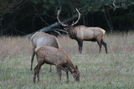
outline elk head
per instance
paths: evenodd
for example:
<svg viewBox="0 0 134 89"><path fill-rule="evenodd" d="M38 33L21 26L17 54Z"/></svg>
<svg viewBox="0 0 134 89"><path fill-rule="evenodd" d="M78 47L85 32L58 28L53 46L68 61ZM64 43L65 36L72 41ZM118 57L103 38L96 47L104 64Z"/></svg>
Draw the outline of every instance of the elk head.
<svg viewBox="0 0 134 89"><path fill-rule="evenodd" d="M73 29L74 27L73 26L78 23L78 22L80 19L81 14L80 13L78 9L75 10L78 12L78 19L70 25L62 23L59 19L59 15L61 11L62 10L58 10L57 15L57 19L60 24L64 27L66 27L64 29L68 31L70 37L73 38L74 38L74 37L73 33L74 35Z"/></svg>
<svg viewBox="0 0 134 89"><path fill-rule="evenodd" d="M77 64L75 68L72 72L72 74L75 80L76 81L80 81L80 74L77 66Z"/></svg>

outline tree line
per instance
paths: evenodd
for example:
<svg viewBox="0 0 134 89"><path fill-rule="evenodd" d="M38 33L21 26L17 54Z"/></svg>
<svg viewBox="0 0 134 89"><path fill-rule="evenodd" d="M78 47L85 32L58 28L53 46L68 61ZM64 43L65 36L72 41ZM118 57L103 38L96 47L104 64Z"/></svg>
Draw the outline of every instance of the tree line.
<svg viewBox="0 0 134 89"><path fill-rule="evenodd" d="M0 35L24 35L29 34L38 30L43 31L50 33L60 34L65 32L62 27L58 23L56 18L57 12L58 9L61 8L61 12L60 19L66 23L70 24L77 19L77 13L75 9L77 8L81 13L81 18L78 24L76 25L84 25L92 27L99 27L103 28L108 32L121 31L129 31L134 29L134 0L0 0Z"/></svg>

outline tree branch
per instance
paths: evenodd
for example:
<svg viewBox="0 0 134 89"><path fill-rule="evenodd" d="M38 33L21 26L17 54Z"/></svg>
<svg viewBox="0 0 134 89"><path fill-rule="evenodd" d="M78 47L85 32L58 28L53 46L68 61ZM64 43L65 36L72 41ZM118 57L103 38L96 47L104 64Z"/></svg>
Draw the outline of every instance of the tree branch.
<svg viewBox="0 0 134 89"><path fill-rule="evenodd" d="M37 8L33 5L34 8L37 14L40 18L45 24L50 25L45 21L44 20L40 15L38 12Z"/></svg>
<svg viewBox="0 0 134 89"><path fill-rule="evenodd" d="M56 27L60 25L60 23L58 22L56 22L52 24L37 31L36 32L46 32L50 31L55 30L54 27ZM77 14L74 15L70 18L67 19L62 22L62 23L66 23L73 20L73 19L77 17ZM33 33L31 33L24 36L30 37L35 33L34 31ZM64 30L64 32L65 32L65 31ZM67 32L66 31L66 33L67 33Z"/></svg>

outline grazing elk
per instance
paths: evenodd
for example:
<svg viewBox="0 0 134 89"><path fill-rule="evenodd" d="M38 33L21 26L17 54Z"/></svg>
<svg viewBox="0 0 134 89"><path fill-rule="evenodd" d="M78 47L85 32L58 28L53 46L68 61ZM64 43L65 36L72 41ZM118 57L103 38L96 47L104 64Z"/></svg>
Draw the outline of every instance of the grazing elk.
<svg viewBox="0 0 134 89"><path fill-rule="evenodd" d="M35 51L34 53L35 48L42 46L46 45L44 46L50 46L58 48L60 48L59 42L58 41L56 37L52 35L46 34L48 33L40 32L36 32L31 38L32 43L33 47L33 52L31 60L31 71L32 69L33 61L35 53ZM50 70L49 70L51 73L52 69L51 71L51 67L50 65Z"/></svg>
<svg viewBox="0 0 134 89"><path fill-rule="evenodd" d="M102 44L105 48L106 53L108 53L107 48L107 44L103 41L103 37L105 33L105 30L99 27L87 27L83 25L81 25L74 27L75 24L77 24L80 18L80 14L81 15L79 11L76 9L76 10L78 13L78 17L77 21L73 23L70 25L65 24L60 21L59 19L59 15L61 10L58 10L57 15L57 19L60 24L64 27L66 27L65 30L67 30L69 35L71 39L75 39L77 41L79 48L79 52L82 53L83 40L84 41L91 41L96 42L96 40L99 46L99 52L101 52L101 50Z"/></svg>
<svg viewBox="0 0 134 89"><path fill-rule="evenodd" d="M48 46L42 46L37 48L36 47L35 51L37 59L38 64L37 65L34 69L34 74L33 81L35 84L36 80L36 75L38 79L38 83L40 81L39 76L39 72L41 67L44 63L52 65L55 65L57 67L57 71L59 75L60 81L61 79L61 74L62 76L61 70L64 70L66 73L67 79L67 83L69 80L68 71L70 71L76 81L79 81L80 75L77 65L75 68L74 66L67 54L64 50L58 49L54 47Z"/></svg>

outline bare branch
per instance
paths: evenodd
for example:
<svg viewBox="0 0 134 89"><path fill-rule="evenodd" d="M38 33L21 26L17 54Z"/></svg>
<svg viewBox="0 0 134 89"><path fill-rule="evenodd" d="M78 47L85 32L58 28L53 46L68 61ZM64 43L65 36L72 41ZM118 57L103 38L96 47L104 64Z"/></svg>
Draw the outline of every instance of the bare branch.
<svg viewBox="0 0 134 89"><path fill-rule="evenodd" d="M115 0L113 2L114 10L116 10L118 8L120 7L115 5Z"/></svg>
<svg viewBox="0 0 134 89"><path fill-rule="evenodd" d="M61 36L61 33L58 31L54 30L54 32L55 32L59 35Z"/></svg>
<svg viewBox="0 0 134 89"><path fill-rule="evenodd" d="M47 32L47 31L50 31L53 28L58 26L61 24L59 22L56 22L52 24L39 30L38 30L39 32ZM73 15L71 18L69 18L63 21L63 23L66 23L70 21L77 17L77 14ZM29 37L32 36L35 32L32 33L31 34L28 34L24 36L28 36ZM37 31L36 31L37 32Z"/></svg>
<svg viewBox="0 0 134 89"><path fill-rule="evenodd" d="M40 15L38 12L37 8L33 5L34 8L37 13L37 14L40 18L45 24L50 25L45 21L44 20Z"/></svg>

